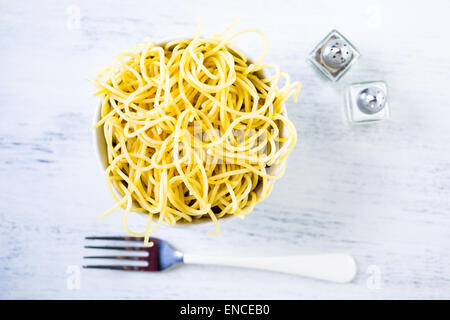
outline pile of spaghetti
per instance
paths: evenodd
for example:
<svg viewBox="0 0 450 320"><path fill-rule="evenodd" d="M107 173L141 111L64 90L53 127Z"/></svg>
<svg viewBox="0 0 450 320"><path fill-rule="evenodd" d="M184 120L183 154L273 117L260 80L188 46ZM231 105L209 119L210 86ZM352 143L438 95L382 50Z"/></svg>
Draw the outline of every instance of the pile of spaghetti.
<svg viewBox="0 0 450 320"><path fill-rule="evenodd" d="M267 47L266 37L257 30L249 29L232 34L230 28L223 34L204 39L198 34L192 39L182 39L156 45L150 41L123 53L94 80L101 103L100 119L95 128L102 126L107 147L108 164L106 175L110 191L117 204L104 213L102 217L120 208L125 209L124 224L127 231L134 236L144 236L146 244L151 233L163 222L173 225L178 222L190 222L208 217L215 223L217 235L219 229L217 219L229 215L244 216L253 209L255 203L269 194L273 180L283 175L286 159L296 143L296 129L284 114L284 103L293 94L296 101L300 86L298 82L291 83L288 75L281 72L277 66L262 63ZM259 59L253 62L228 42L244 32L255 32L263 37L265 45L264 53ZM142 212L148 214L148 222L144 232L134 232L127 227L127 219L130 212ZM271 76L265 76L266 69L270 69ZM269 168L281 169L273 174Z"/></svg>

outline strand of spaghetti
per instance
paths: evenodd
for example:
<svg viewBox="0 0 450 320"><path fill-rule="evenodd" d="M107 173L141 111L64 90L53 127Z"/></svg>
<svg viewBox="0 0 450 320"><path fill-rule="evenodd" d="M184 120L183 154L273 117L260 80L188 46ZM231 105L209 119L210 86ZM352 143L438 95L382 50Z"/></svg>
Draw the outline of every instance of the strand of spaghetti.
<svg viewBox="0 0 450 320"><path fill-rule="evenodd" d="M257 29L249 28L250 29L245 29L223 39L219 45L218 45L213 49L206 54L208 55L212 55L223 47L227 45L229 41L244 33L247 33L252 32L257 34L260 35L263 40L264 44L264 48L262 53L260 57L253 64L258 65L263 61L268 49L268 40L264 33Z"/></svg>

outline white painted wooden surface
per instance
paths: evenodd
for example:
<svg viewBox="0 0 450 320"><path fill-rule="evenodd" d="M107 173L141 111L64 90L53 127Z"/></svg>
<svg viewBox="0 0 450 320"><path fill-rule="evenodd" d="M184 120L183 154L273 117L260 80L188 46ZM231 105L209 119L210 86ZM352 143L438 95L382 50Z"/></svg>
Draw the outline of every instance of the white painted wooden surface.
<svg viewBox="0 0 450 320"><path fill-rule="evenodd" d="M450 75L448 1L238 1L143 1L0 1L0 298L142 298L147 299L206 298L450 298ZM94 90L84 77L94 76L97 68L105 65L118 53L146 37L175 37L181 34L194 34L199 16L204 18L204 35L220 32L235 19L239 11L242 19L241 27L258 27L268 35L270 44L267 60L278 64L304 85L299 104L288 103L288 111L299 132L300 140L289 160L286 176L276 183L273 194L257 207L246 220L234 219L222 223L223 234L219 237L206 236L212 225L183 228L162 227L156 235L191 253L259 255L294 254L304 252L348 252L355 256L360 271L352 284L340 285L274 273L218 267L185 266L157 274L81 270L80 290L69 290L67 268L81 265L86 235L123 234L120 212L100 222L96 216L112 204L93 153L90 127L96 101L91 95ZM378 125L350 128L342 122L340 86L351 81L387 80L390 89L392 120ZM337 28L359 48L363 56L355 67L335 86L321 77L305 61L307 54L333 28ZM259 41L241 41L238 45L247 52L257 52ZM78 9L81 15L78 29L76 15Z"/></svg>

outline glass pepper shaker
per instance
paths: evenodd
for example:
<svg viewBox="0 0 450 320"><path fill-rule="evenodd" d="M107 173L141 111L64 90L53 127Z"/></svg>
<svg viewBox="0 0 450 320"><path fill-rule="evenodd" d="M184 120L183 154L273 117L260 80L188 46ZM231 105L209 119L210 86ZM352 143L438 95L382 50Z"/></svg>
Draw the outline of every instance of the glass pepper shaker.
<svg viewBox="0 0 450 320"><path fill-rule="evenodd" d="M354 45L344 37L341 33L336 30L332 30L311 52L308 60L324 74L328 78L333 81L338 81L351 67L359 58L360 54Z"/></svg>

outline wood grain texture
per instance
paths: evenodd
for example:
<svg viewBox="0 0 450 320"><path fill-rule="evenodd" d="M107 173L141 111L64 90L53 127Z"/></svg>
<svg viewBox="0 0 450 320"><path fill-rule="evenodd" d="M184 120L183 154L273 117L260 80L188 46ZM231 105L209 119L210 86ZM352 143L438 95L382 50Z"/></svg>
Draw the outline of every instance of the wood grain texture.
<svg viewBox="0 0 450 320"><path fill-rule="evenodd" d="M374 1L365 5L359 1L167 1L72 1L0 1L0 298L135 298L139 299L278 298L296 299L351 298L450 298L450 77L448 1ZM309 252L348 252L355 256L359 269L357 277L351 284L339 285L275 273L219 267L184 266L156 274L82 270L80 290L70 290L67 286L67 267L82 265L84 235L123 234L120 212L99 222L97 215L112 204L93 152L90 126L96 104L92 86L85 79L114 58L120 52L147 37L158 38L194 34L199 16L203 16L203 35L221 32L241 12L241 27L258 27L267 34L270 44L267 60L278 64L295 79L304 83L299 104L287 103L289 116L297 127L300 139L288 162L287 174L275 184L273 193L244 220L236 219L224 221L220 238L205 235L213 227L209 225L181 228L162 227L155 233L185 251L210 254L275 255ZM351 128L343 122L341 87L347 83L371 80L386 80L389 86L393 120L375 125ZM362 54L361 59L339 83L334 85L320 76L306 61L307 53L333 28L338 29L356 45ZM250 54L257 54L262 45L256 39L246 38L236 44ZM80 28L71 28L71 6L80 9ZM140 219L131 224L137 229L143 228Z"/></svg>

